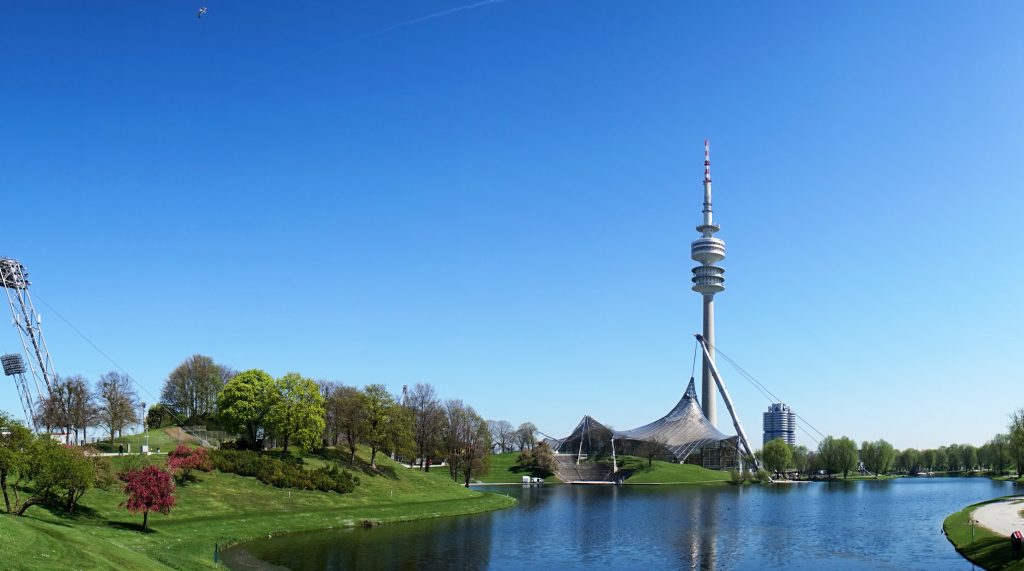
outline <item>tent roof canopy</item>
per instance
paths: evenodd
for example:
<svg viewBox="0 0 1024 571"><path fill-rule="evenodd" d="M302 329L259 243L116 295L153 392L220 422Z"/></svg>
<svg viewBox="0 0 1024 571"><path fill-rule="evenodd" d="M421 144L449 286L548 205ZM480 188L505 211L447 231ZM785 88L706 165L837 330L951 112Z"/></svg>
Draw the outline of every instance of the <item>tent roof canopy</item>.
<svg viewBox="0 0 1024 571"><path fill-rule="evenodd" d="M693 377L691 378L683 397L670 412L661 418L646 425L630 430L613 432L616 439L654 442L664 445L678 459L683 459L693 451L707 444L734 438L721 432L707 420L698 404Z"/></svg>

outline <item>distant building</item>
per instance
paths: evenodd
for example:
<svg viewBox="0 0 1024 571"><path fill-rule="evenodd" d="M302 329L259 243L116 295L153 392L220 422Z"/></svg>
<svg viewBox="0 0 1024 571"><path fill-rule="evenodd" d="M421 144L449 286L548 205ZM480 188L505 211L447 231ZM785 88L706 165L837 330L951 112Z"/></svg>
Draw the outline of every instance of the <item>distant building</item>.
<svg viewBox="0 0 1024 571"><path fill-rule="evenodd" d="M763 443L767 443L774 439L781 438L788 444L792 445L796 445L796 416L789 406L783 403L775 403L770 405L768 411L763 414Z"/></svg>

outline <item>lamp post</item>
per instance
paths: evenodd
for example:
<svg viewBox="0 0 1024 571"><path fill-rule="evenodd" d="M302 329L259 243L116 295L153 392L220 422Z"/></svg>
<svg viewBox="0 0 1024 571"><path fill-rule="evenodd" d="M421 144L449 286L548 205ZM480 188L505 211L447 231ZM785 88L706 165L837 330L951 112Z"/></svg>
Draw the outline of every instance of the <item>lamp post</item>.
<svg viewBox="0 0 1024 571"><path fill-rule="evenodd" d="M148 454L149 452L149 438L148 427L146 423L145 413L146 411L146 402L141 402L142 413L140 417L141 418L141 422L145 432L145 447L141 450Z"/></svg>

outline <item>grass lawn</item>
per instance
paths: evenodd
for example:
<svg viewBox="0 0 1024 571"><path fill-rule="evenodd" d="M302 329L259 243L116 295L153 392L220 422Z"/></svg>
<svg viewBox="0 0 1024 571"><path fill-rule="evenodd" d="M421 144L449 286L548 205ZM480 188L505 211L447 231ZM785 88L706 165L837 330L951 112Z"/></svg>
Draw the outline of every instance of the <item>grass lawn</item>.
<svg viewBox="0 0 1024 571"><path fill-rule="evenodd" d="M490 455L490 468L488 474L474 478L483 483L521 483L522 476L539 477L545 476L544 474L533 470L522 470L515 465L519 454L518 452L511 452L507 453ZM560 483L557 477L552 474L544 477L545 483Z"/></svg>
<svg viewBox="0 0 1024 571"><path fill-rule="evenodd" d="M150 450L154 452L159 448L164 453L171 451L180 443L190 444L194 443L194 439L179 428L175 427L154 429L149 432L149 440ZM114 438L113 446L109 444L109 435L96 434L99 440L96 444L101 444L110 448L112 452L116 452L119 444L125 445L125 449L130 444L132 452L138 453L141 445L146 443L145 433L128 435ZM91 439L94 434L89 434Z"/></svg>
<svg viewBox="0 0 1024 571"><path fill-rule="evenodd" d="M655 460L651 469L647 469L647 459L630 456L619 456L618 461L619 469L631 471L631 475L625 480L625 484L637 483L642 484L700 484L729 482L730 478L729 472L710 470L695 465L679 464ZM488 474L477 478L482 483L520 483L522 475L539 476L543 474L520 470L515 465L518 453L493 454L490 459L490 470ZM556 476L550 475L544 478L545 483L560 483ZM608 465L610 471L611 461L606 460Z"/></svg>
<svg viewBox="0 0 1024 571"><path fill-rule="evenodd" d="M710 470L699 466L687 464L679 464L654 460L652 466L648 469L647 459L629 456L620 456L618 460L620 470L633 470L632 475L625 480L623 484L650 484L654 483L669 484L694 484L727 483L731 480L729 473L725 471Z"/></svg>
<svg viewBox="0 0 1024 571"><path fill-rule="evenodd" d="M973 563L989 571L1024 571L1024 560L1013 560L1008 538L996 534L980 526L974 526L974 538L972 543L972 533L970 521L971 513L977 507L1004 499L1004 497L972 505L947 517L944 521L943 528L948 538L958 551Z"/></svg>
<svg viewBox="0 0 1024 571"><path fill-rule="evenodd" d="M178 487L177 504L170 515L150 514L150 532L141 532L142 517L117 507L125 498L119 489L89 491L83 498L77 514L71 516L32 506L22 518L0 513L0 548L5 564L27 570L60 568L186 569L218 568L213 562L214 547L273 534L356 526L364 522L383 523L476 513L512 506L515 501L500 495L467 490L438 473L424 474L377 456L384 474L373 477L360 472L360 484L351 495L274 488L251 478L217 472L199 473L199 481ZM150 457L150 461L163 464L164 456ZM115 465L124 463L124 458L114 458Z"/></svg>

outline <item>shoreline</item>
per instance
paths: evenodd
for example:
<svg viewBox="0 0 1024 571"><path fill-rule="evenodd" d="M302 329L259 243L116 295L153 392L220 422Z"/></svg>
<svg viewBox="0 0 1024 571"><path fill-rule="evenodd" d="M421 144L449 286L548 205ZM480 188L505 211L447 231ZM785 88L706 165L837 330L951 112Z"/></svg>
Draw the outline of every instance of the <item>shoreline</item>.
<svg viewBox="0 0 1024 571"><path fill-rule="evenodd" d="M248 537L233 538L225 542L215 544L218 554L245 544L262 540L299 534L372 527L384 526L454 517L460 517L480 514L512 508L518 504L518 500L505 495L481 492L495 498L501 498L500 505L490 506L480 509L457 510L446 512L434 512L413 516L373 517L344 519L339 525L317 526L269 532L265 534L258 533ZM480 496L473 498L446 500L440 500L439 503L457 504L482 499ZM390 507L414 506L422 502L409 502L397 504ZM297 515L318 513L316 511L301 512ZM273 514L260 518L270 520L274 518Z"/></svg>
<svg viewBox="0 0 1024 571"><path fill-rule="evenodd" d="M518 500L495 491L469 490L442 477L399 469L393 476L364 477L354 493L344 494L271 487L252 478L215 471L198 475L199 480L176 488L177 504L168 516L152 514L149 532L141 531L142 514L134 515L121 507L125 496L118 485L108 490L92 489L84 497L77 514L67 514L38 506L30 508L23 517L0 513L0 546L7 559L26 571L47 570L70 564L75 568L104 568L150 570L181 569L224 569L213 560L215 551L270 537L299 533L337 530L479 514L514 507Z"/></svg>
<svg viewBox="0 0 1024 571"><path fill-rule="evenodd" d="M942 525L942 531L957 552L968 561L986 570L1024 571L1024 560L1013 560L1008 536L993 530L979 522L976 516L978 510L984 510L981 515L989 521L990 525L1004 529L997 522L1001 516L1016 515L1016 519L1006 517L1006 522L1024 525L1024 517L1019 516L1019 510L1024 509L1024 496L1014 495L1000 497L969 505L947 516ZM1010 510L1011 514L1005 514L1005 510Z"/></svg>

